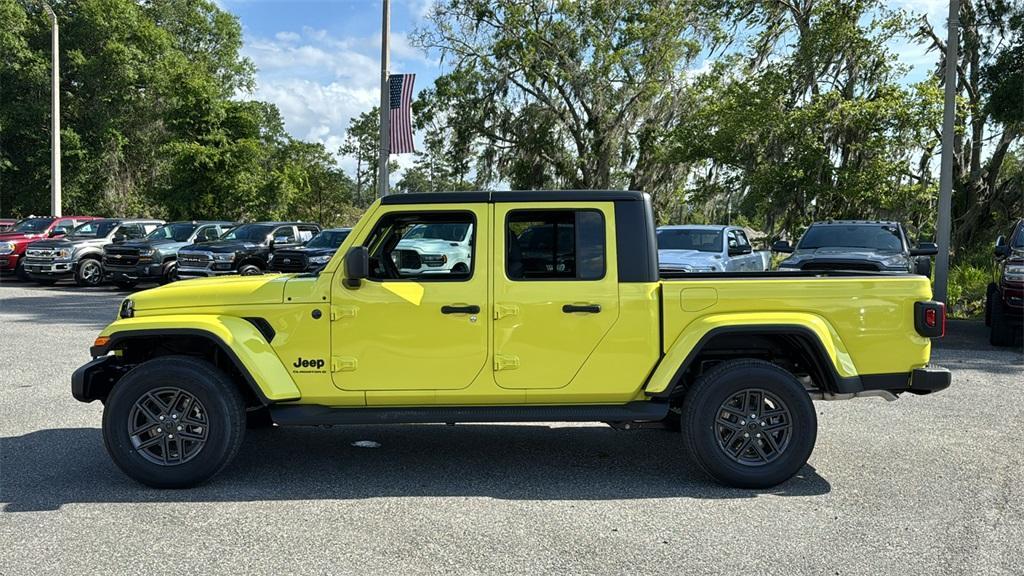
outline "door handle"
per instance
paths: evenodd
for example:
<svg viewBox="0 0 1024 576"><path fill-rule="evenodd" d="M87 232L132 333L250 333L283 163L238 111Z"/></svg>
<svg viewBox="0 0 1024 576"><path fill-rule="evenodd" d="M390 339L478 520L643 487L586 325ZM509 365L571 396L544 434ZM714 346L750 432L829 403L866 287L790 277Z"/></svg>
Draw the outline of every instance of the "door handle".
<svg viewBox="0 0 1024 576"><path fill-rule="evenodd" d="M446 305L441 307L441 314L478 314L481 308L477 305Z"/></svg>
<svg viewBox="0 0 1024 576"><path fill-rule="evenodd" d="M562 307L562 312L567 313L583 312L586 313L597 313L601 312L601 306L598 304L589 304L581 305L567 304Z"/></svg>

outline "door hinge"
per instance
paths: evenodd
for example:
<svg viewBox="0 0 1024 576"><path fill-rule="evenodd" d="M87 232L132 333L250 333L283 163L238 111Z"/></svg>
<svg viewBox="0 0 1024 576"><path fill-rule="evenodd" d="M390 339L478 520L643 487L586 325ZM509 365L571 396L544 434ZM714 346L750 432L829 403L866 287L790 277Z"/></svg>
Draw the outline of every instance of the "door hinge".
<svg viewBox="0 0 1024 576"><path fill-rule="evenodd" d="M332 372L353 371L357 369L358 362L356 358L352 357L333 357L331 367Z"/></svg>
<svg viewBox="0 0 1024 576"><path fill-rule="evenodd" d="M346 318L355 318L357 315L358 307L352 305L344 306L335 306L331 305L331 320L334 321Z"/></svg>
<svg viewBox="0 0 1024 576"><path fill-rule="evenodd" d="M518 315L519 309L517 305L511 304L496 304L494 310L494 319L497 320L507 316L514 316Z"/></svg>
<svg viewBox="0 0 1024 576"><path fill-rule="evenodd" d="M520 365L520 360L518 356L505 354L496 354L494 360L494 370L496 371L517 369Z"/></svg>

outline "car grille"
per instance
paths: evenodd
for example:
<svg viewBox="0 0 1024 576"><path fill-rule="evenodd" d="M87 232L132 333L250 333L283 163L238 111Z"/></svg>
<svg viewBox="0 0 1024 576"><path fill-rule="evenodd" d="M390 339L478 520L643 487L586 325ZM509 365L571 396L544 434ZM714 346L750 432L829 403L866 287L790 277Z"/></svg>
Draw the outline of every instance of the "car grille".
<svg viewBox="0 0 1024 576"><path fill-rule="evenodd" d="M104 251L104 257L103 262L104 266L133 266L137 264L139 259L139 251L137 248L115 247L106 247Z"/></svg>
<svg viewBox="0 0 1024 576"><path fill-rule="evenodd" d="M276 271L285 272L300 272L305 271L308 265L308 258L305 254L288 252L290 253L279 253L275 254L272 263L272 269Z"/></svg>
<svg viewBox="0 0 1024 576"><path fill-rule="evenodd" d="M57 258L58 249L42 248L28 248L25 253L27 262L49 262Z"/></svg>
<svg viewBox="0 0 1024 576"><path fill-rule="evenodd" d="M430 267L440 267L444 265L447 261L446 255L440 254L424 254L419 257L424 265Z"/></svg>
<svg viewBox="0 0 1024 576"><path fill-rule="evenodd" d="M209 268L212 262L212 255L209 253L185 252L179 252L177 258L178 267L199 268Z"/></svg>
<svg viewBox="0 0 1024 576"><path fill-rule="evenodd" d="M391 254L396 265L401 269L418 269L422 267L422 264L419 253L413 250L396 250Z"/></svg>
<svg viewBox="0 0 1024 576"><path fill-rule="evenodd" d="M851 271L880 271L881 269L878 265L866 262L842 261L835 261L831 262L825 261L814 261L805 263L801 266L801 270L814 271L845 270Z"/></svg>

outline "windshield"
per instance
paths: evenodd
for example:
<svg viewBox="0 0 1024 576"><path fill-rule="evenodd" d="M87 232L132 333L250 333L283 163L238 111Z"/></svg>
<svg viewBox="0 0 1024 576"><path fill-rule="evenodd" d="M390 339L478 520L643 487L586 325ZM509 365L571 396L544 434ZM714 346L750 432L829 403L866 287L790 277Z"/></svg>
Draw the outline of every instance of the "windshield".
<svg viewBox="0 0 1024 576"><path fill-rule="evenodd" d="M896 226L888 225L827 225L811 226L800 241L798 249L814 249L826 247L863 248L879 251L899 252L902 248L902 244L899 230Z"/></svg>
<svg viewBox="0 0 1024 576"><path fill-rule="evenodd" d="M1012 248L1017 249L1024 249L1024 226L1023 226L1018 228L1018 229L1012 244Z"/></svg>
<svg viewBox="0 0 1024 576"><path fill-rule="evenodd" d="M347 230L343 231L323 231L316 236L305 245L309 248L338 248L349 234L350 231Z"/></svg>
<svg viewBox="0 0 1024 576"><path fill-rule="evenodd" d="M156 229L146 237L150 240L172 240L176 242L184 242L188 240L193 232L198 226L190 223L175 223L166 225Z"/></svg>
<svg viewBox="0 0 1024 576"><path fill-rule="evenodd" d="M717 253L722 251L722 231L707 229L664 229L656 231L658 250L692 250Z"/></svg>
<svg viewBox="0 0 1024 576"><path fill-rule="evenodd" d="M247 224L238 227L232 230L221 238L224 240L239 240L260 243L264 242L273 229L272 225Z"/></svg>
<svg viewBox="0 0 1024 576"><path fill-rule="evenodd" d="M6 232L13 232L29 234L37 234L42 232L55 220L51 218L27 218L18 222L9 230Z"/></svg>
<svg viewBox="0 0 1024 576"><path fill-rule="evenodd" d="M67 237L68 239L99 238L105 238L119 223L118 221L108 220L94 220L81 225L74 229Z"/></svg>
<svg viewBox="0 0 1024 576"><path fill-rule="evenodd" d="M431 223L429 224L420 224L415 226L405 235L403 239L435 239L456 242L460 242L464 240L471 225L470 223Z"/></svg>

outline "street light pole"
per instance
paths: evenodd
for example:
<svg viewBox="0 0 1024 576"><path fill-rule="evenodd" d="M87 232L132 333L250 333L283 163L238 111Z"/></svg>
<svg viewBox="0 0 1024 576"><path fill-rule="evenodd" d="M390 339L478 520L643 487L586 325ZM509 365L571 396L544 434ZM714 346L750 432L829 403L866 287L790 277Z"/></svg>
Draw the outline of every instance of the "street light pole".
<svg viewBox="0 0 1024 576"><path fill-rule="evenodd" d="M62 217L61 177L61 145L60 122L59 32L56 14L48 3L42 2L43 7L49 16L52 25L51 44L52 55L51 114L51 216Z"/></svg>
<svg viewBox="0 0 1024 576"><path fill-rule="evenodd" d="M388 73L389 63L390 4L390 0L383 0L381 51L381 67L380 128L378 178L379 196L384 197L389 193L389 181L388 166L390 150L389 141L390 90Z"/></svg>
<svg viewBox="0 0 1024 576"><path fill-rule="evenodd" d="M949 7L947 43L945 61L945 90L938 213L936 226L938 250L935 269L935 283L933 291L933 299L945 303L947 299L948 276L951 236L951 205L954 150L954 139L957 85L959 10L959 0L950 0Z"/></svg>

